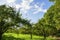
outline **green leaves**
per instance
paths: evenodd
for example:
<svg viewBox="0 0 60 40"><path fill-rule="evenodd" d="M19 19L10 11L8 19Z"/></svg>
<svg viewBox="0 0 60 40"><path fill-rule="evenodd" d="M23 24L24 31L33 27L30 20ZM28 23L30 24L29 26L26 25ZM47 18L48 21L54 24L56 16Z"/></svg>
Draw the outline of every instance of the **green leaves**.
<svg viewBox="0 0 60 40"><path fill-rule="evenodd" d="M53 34L57 32L57 30L60 30L60 0L49 0L55 2L55 4L53 5L47 10L47 12L45 13L44 18L46 20L46 22L51 27L51 29L53 32L52 32ZM50 29L50 28L49 29ZM55 31L55 32L54 31Z"/></svg>
<svg viewBox="0 0 60 40"><path fill-rule="evenodd" d="M31 25L29 21L22 18L20 12L15 10L13 7L9 7L8 5L8 7L5 5L1 5L0 8L0 34L2 31L2 34L8 30L9 28L17 26L15 27L18 27L19 26L20 28L20 24L26 25L30 25L29 26Z"/></svg>
<svg viewBox="0 0 60 40"><path fill-rule="evenodd" d="M58 30L60 29L60 5L59 5L60 4L60 1L57 0L49 0L55 2L55 4L50 7L45 14L44 17L38 21L38 23L36 23L36 29L39 29L42 34L46 33L47 35L53 35L53 34L56 34L57 31ZM43 30L41 31L41 30ZM42 32L43 31L43 32Z"/></svg>

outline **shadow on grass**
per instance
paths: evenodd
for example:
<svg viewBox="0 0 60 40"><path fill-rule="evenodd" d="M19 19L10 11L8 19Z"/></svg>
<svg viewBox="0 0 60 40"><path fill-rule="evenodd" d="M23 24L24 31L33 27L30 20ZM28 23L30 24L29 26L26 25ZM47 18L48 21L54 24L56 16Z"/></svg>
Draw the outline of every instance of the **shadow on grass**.
<svg viewBox="0 0 60 40"><path fill-rule="evenodd" d="M37 38L32 39L35 40L57 40L55 39L49 39Z"/></svg>
<svg viewBox="0 0 60 40"><path fill-rule="evenodd" d="M4 35L2 40L43 40L43 38L39 38L27 39L20 38L16 38L12 36L6 36ZM57 40L55 39L45 39L48 40Z"/></svg>
<svg viewBox="0 0 60 40"><path fill-rule="evenodd" d="M3 36L2 40L23 40L25 39L17 38L16 38L12 36L6 37L8 36Z"/></svg>

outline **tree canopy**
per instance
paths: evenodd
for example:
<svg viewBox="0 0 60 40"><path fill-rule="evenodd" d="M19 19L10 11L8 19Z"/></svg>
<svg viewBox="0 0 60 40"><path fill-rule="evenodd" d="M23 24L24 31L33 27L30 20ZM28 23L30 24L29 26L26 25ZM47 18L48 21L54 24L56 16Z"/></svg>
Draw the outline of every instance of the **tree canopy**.
<svg viewBox="0 0 60 40"><path fill-rule="evenodd" d="M2 36L4 32L5 32L11 27L20 27L21 25L19 24L27 25L27 23L30 27L31 26L30 21L26 20L22 18L20 12L18 11L16 11L16 9L12 7L4 5L1 5L0 8L0 40Z"/></svg>

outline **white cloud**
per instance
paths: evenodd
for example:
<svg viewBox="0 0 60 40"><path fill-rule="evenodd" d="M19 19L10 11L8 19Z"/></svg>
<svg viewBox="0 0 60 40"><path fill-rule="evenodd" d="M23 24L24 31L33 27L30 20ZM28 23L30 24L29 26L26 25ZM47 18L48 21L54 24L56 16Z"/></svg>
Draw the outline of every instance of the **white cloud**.
<svg viewBox="0 0 60 40"><path fill-rule="evenodd" d="M33 12L33 14L37 14L39 12L44 12L44 13L48 10L46 9L39 9L41 8L37 9L37 11Z"/></svg>
<svg viewBox="0 0 60 40"><path fill-rule="evenodd" d="M1 4L6 4L10 6L12 6L15 7L16 9L20 9L20 12L24 14L28 12L28 10L32 9L34 12L32 12L33 14L37 14L38 12L46 12L46 9L43 9L43 6L46 4L44 2L40 4L40 6L39 5L36 5L40 3L34 4L34 5L30 6L30 3L32 3L34 0L21 0L22 2L19 4L14 3L19 0L2 0L2 1L0 0L0 6ZM35 8L33 9L33 8ZM34 9L36 9L34 10ZM36 11L35 11L36 10Z"/></svg>
<svg viewBox="0 0 60 40"><path fill-rule="evenodd" d="M20 5L18 4L16 4L16 9L19 9L20 7Z"/></svg>
<svg viewBox="0 0 60 40"><path fill-rule="evenodd" d="M36 11L34 12L33 13L33 14L37 14L39 12L44 12L44 14L47 10L48 9L43 9L43 7L45 4L46 3L41 3L41 5L39 7L36 3L34 6L34 7Z"/></svg>
<svg viewBox="0 0 60 40"><path fill-rule="evenodd" d="M17 0L6 0L8 4L9 3L12 3L16 1Z"/></svg>
<svg viewBox="0 0 60 40"><path fill-rule="evenodd" d="M21 5L20 3L20 8L22 9L20 9L23 13L27 13L28 11L32 6L30 6L30 2L31 3L34 1L32 0L22 0Z"/></svg>
<svg viewBox="0 0 60 40"><path fill-rule="evenodd" d="M4 0L0 0L0 5L5 4L7 2Z"/></svg>
<svg viewBox="0 0 60 40"><path fill-rule="evenodd" d="M34 0L20 0L23 1L19 4L14 3L19 0L1 0L3 1L0 0L1 1L0 4L4 4L15 7L17 9L19 9L20 7L21 13L27 13L27 11L31 8L30 3L34 2L32 1Z"/></svg>
<svg viewBox="0 0 60 40"><path fill-rule="evenodd" d="M4 5L5 4L11 6L15 6L16 5L15 2L17 0L0 0L0 5Z"/></svg>

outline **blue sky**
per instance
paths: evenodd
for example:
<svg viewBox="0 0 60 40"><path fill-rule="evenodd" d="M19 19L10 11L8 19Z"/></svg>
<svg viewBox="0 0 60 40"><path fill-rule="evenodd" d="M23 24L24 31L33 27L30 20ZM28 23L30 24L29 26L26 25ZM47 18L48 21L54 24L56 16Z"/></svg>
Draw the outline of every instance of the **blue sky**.
<svg viewBox="0 0 60 40"><path fill-rule="evenodd" d="M10 7L15 7L17 11L19 9L20 9L20 13L22 13L22 17L27 19L30 20L31 20L31 22L35 23L40 19L42 18L45 12L47 12L47 9L54 3L47 1L49 0L1 0L3 1L0 0L0 5L6 4L7 5L12 6Z"/></svg>

